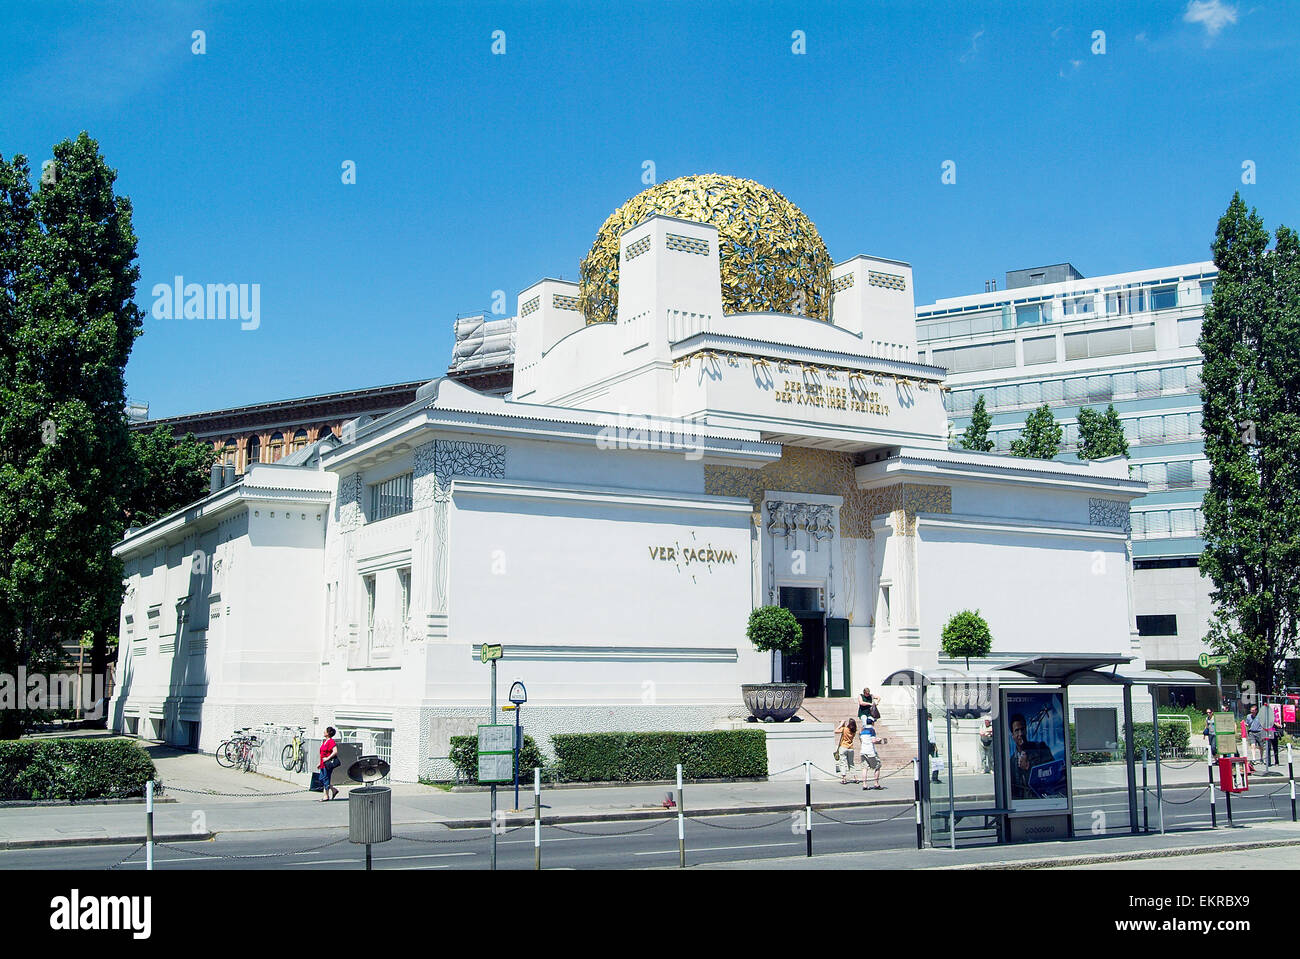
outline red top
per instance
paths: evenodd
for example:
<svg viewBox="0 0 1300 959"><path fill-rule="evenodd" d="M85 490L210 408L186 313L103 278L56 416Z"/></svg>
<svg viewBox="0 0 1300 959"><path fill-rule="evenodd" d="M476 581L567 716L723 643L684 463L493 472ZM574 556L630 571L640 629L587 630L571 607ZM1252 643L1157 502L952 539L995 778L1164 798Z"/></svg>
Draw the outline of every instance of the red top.
<svg viewBox="0 0 1300 959"><path fill-rule="evenodd" d="M326 738L323 742L320 748L320 761L318 765L318 769L323 769L325 760L336 748L336 744L334 738Z"/></svg>

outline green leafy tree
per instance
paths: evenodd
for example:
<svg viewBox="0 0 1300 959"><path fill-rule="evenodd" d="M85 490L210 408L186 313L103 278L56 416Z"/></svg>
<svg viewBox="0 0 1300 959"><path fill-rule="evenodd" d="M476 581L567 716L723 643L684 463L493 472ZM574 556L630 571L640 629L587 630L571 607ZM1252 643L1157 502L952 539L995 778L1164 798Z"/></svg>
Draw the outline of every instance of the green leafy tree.
<svg viewBox="0 0 1300 959"><path fill-rule="evenodd" d="M984 395L980 394L973 409L971 421L959 441L962 449L984 452L991 452L994 448L994 442L987 436L992 420L986 409Z"/></svg>
<svg viewBox="0 0 1300 959"><path fill-rule="evenodd" d="M953 615L943 628L941 635L941 648L945 655L952 658L963 657L969 670L969 657L982 658L987 656L992 647L992 637L988 624L977 610L963 610Z"/></svg>
<svg viewBox="0 0 1300 959"><path fill-rule="evenodd" d="M1090 408L1080 408L1077 418L1079 434L1079 441L1077 455L1080 460L1093 460L1118 455L1127 457L1129 453L1128 443L1124 433L1122 423L1113 404L1109 404L1104 415Z"/></svg>
<svg viewBox="0 0 1300 959"><path fill-rule="evenodd" d="M1297 648L1297 617L1300 613L1300 248L1295 231L1279 225L1274 251L1268 252L1269 235L1260 218L1235 194L1218 225L1212 249L1218 272L1211 301L1205 309L1200 346L1204 359L1201 394L1206 455L1211 466L1210 485L1203 502L1205 544L1199 567L1212 581L1214 610L1207 639L1216 652L1230 656L1230 668L1264 693L1272 693L1279 670Z"/></svg>
<svg viewBox="0 0 1300 959"><path fill-rule="evenodd" d="M141 527L201 498L208 492L210 469L219 454L212 446L195 440L192 433L177 441L167 428L161 425L150 431L136 430L130 435L137 480L127 506L129 525Z"/></svg>
<svg viewBox="0 0 1300 959"><path fill-rule="evenodd" d="M115 632L122 591L122 566L110 551L119 536L134 470L125 413L124 370L143 315L133 301L138 274L130 201L114 193L115 172L106 165L95 142L84 133L54 146L52 164L34 193L27 158L0 159L0 672L49 669L59 662L62 642L93 632L92 670L104 673L108 634ZM0 738L19 735L23 719L18 710L0 711Z"/></svg>
<svg viewBox="0 0 1300 959"><path fill-rule="evenodd" d="M786 653L799 650L802 642L802 630L793 614L786 608L775 606L763 606L751 610L745 634L758 652L768 652L776 650Z"/></svg>
<svg viewBox="0 0 1300 959"><path fill-rule="evenodd" d="M1056 422L1049 406L1045 403L1029 414L1025 425L1017 439L1012 442L1010 450L1012 455L1025 458L1052 459L1059 454L1062 440L1062 429Z"/></svg>

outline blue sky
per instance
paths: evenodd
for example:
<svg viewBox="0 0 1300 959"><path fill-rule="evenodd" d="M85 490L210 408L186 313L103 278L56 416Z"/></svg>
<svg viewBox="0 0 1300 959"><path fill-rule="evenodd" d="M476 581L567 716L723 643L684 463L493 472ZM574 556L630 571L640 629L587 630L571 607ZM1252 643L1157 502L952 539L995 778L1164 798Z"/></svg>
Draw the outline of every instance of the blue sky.
<svg viewBox="0 0 1300 959"><path fill-rule="evenodd" d="M455 315L491 308L493 290L505 290L513 313L516 292L544 275L573 277L607 213L642 188L643 162L653 161L657 181L701 171L747 176L780 190L813 218L837 262L863 251L912 262L918 303L976 291L1009 269L1070 260L1085 276L1206 259L1215 222L1236 188L1273 225L1300 226L1297 46L1300 24L1290 3L1211 0L1130 3L631 2L575 3L43 3L8 3L0 44L0 154L26 153L37 170L54 142L85 129L97 140L134 205L142 276L136 299L148 311L155 282L260 283L260 326L242 331L238 320L147 320L128 368L128 393L160 416L436 376L447 369ZM956 163L956 184L940 183L944 160ZM492 54L493 30L505 31L505 55ZM1242 185L1242 162L1254 162L1257 183ZM342 183L342 163L356 163L356 184ZM192 31L204 30L206 53L194 54ZM1105 31L1105 54L1093 54L1095 30ZM794 30L804 33L806 54L792 52Z"/></svg>

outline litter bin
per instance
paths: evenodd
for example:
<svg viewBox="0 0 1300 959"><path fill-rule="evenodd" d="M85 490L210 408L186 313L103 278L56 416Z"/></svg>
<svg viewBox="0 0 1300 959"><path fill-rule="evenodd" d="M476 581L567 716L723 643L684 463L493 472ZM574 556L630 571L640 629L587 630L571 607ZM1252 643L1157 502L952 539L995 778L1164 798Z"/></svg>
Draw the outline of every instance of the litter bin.
<svg viewBox="0 0 1300 959"><path fill-rule="evenodd" d="M350 842L369 844L389 841L392 837L391 820L391 788L382 786L359 786L351 789L348 794L350 834Z"/></svg>

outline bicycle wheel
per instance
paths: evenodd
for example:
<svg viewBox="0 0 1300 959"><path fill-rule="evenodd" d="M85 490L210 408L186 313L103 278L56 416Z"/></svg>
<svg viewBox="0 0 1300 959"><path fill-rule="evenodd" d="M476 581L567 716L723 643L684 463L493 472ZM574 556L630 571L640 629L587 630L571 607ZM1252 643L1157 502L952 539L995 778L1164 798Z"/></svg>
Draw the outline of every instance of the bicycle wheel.
<svg viewBox="0 0 1300 959"><path fill-rule="evenodd" d="M282 768L287 771L293 771L298 762L298 757L295 756L294 749L292 744L288 744L283 747L281 755L281 760Z"/></svg>
<svg viewBox="0 0 1300 959"><path fill-rule="evenodd" d="M217 748L214 754L215 758L219 765L225 768L232 768L235 764L235 760L231 753L232 742L228 740L220 744Z"/></svg>

